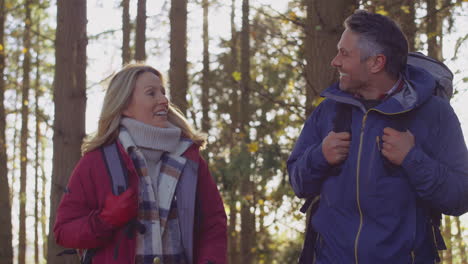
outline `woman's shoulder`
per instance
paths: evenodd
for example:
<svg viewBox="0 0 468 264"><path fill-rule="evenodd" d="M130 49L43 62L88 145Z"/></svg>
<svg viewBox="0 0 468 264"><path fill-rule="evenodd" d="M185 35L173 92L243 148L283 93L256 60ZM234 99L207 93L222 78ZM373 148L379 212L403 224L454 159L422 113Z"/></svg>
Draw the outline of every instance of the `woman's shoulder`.
<svg viewBox="0 0 468 264"><path fill-rule="evenodd" d="M80 159L77 164L76 169L83 169L92 167L96 167L96 164L102 162L102 155L101 148L97 148L93 150L85 153L83 155Z"/></svg>
<svg viewBox="0 0 468 264"><path fill-rule="evenodd" d="M184 152L183 156L188 159L194 161L198 163L200 160L201 157L202 159L200 152L200 147L198 144L192 143L190 147L189 146L185 152Z"/></svg>

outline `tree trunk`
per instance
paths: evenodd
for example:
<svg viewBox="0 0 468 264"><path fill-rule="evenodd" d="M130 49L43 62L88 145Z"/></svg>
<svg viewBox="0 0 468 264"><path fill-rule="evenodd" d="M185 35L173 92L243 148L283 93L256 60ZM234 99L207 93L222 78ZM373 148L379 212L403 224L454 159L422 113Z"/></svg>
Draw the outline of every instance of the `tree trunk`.
<svg viewBox="0 0 468 264"><path fill-rule="evenodd" d="M236 230L237 216L236 199L233 197L236 195L231 195L231 199L229 205L229 217L228 234L229 238L228 243L228 257L229 263L240 263L238 249L239 237Z"/></svg>
<svg viewBox="0 0 468 264"><path fill-rule="evenodd" d="M235 132L238 127L239 129L239 113L240 111L238 99L238 90L239 82L234 78L234 74L238 69L238 36L236 28L235 19L235 6L236 0L232 0L231 11L231 64L229 70L230 76L232 80L231 99L232 99L231 104L231 117L232 127L231 131Z"/></svg>
<svg viewBox="0 0 468 264"><path fill-rule="evenodd" d="M229 75L232 81L231 94L231 100L229 110L231 118L231 128L229 131L231 134L231 143L230 141L231 149L235 147L238 143L234 138L237 128L239 128L239 116L238 89L238 81L233 77L235 72L238 71L238 37L235 21L236 10L235 6L236 0L232 0L231 9L231 62L228 66ZM238 186L237 184L231 184L229 190L228 190L230 198L229 206L230 210L229 215L229 223L228 230L229 244L228 253L229 263L240 263L239 244L239 235L236 229L238 211L236 206ZM235 159L235 154L231 151L231 160Z"/></svg>
<svg viewBox="0 0 468 264"><path fill-rule="evenodd" d="M437 11L437 0L427 0L427 12L429 16L427 18L427 25L426 30L428 46L428 55L438 60L443 61L442 48L442 20L440 15Z"/></svg>
<svg viewBox="0 0 468 264"><path fill-rule="evenodd" d="M306 88L306 116L309 116L312 111L315 107L314 102L322 90L326 88L337 80L337 71L330 66L330 62L336 54L336 46L344 29L343 22L355 9L358 5L359 1L355 0L348 0L340 1L335 4L327 3L315 0L306 0L307 10L307 15L305 33L305 54L306 64L305 75L307 83Z"/></svg>
<svg viewBox="0 0 468 264"><path fill-rule="evenodd" d="M186 98L188 85L187 60L187 0L171 0L170 19L171 30L170 31L170 69L169 73L170 91L171 102L176 105L184 114L187 114L188 103Z"/></svg>
<svg viewBox="0 0 468 264"><path fill-rule="evenodd" d="M408 39L409 51L415 51L415 43L417 28L415 20L415 1L411 0L395 0L391 1L385 0L373 0L371 3L370 8L372 12L381 11L385 12L391 18L397 22L405 35Z"/></svg>
<svg viewBox="0 0 468 264"><path fill-rule="evenodd" d="M145 45L146 41L146 0L138 0L137 15L136 26L136 30L135 53L135 60L138 61L145 61L146 59Z"/></svg>
<svg viewBox="0 0 468 264"><path fill-rule="evenodd" d="M453 218L455 219L458 232L457 233L456 238L458 243L457 243L459 248L460 262L462 264L468 264L468 260L466 248L466 243L464 243L463 234L460 218L458 217Z"/></svg>
<svg viewBox="0 0 468 264"><path fill-rule="evenodd" d="M442 261L442 263L447 264L452 264L453 262L453 247L451 229L451 225L452 225L451 221L451 217L447 215L445 215L445 219L444 224L443 233L445 244L446 242L447 249L444 253Z"/></svg>
<svg viewBox="0 0 468 264"><path fill-rule="evenodd" d="M122 0L122 3L121 3L123 11L122 12L122 32L123 36L122 41L122 65L125 65L129 63L131 58L130 45L130 36L131 28L130 21L129 6L130 0Z"/></svg>
<svg viewBox="0 0 468 264"><path fill-rule="evenodd" d="M5 60L4 29L5 31L5 0L0 0L0 77L0 213L0 263L11 264L13 263L12 233L11 214L10 191L9 189L6 144L6 137L5 133L6 125L6 117L4 105L4 93L6 88L4 80Z"/></svg>
<svg viewBox="0 0 468 264"><path fill-rule="evenodd" d="M211 85L210 80L210 68L209 45L208 18L209 6L208 0L202 0L203 12L203 66L202 75L203 73L202 80L202 95L201 99L202 109L202 131L207 132L210 127L210 123L208 114L209 110L210 86Z"/></svg>
<svg viewBox="0 0 468 264"><path fill-rule="evenodd" d="M21 112L22 122L20 138L20 180L19 229L18 263L19 264L25 264L26 259L26 206L27 198L26 194L27 168L28 159L27 155L28 137L29 105L30 76L31 66L31 23L32 25L31 16L31 9L32 1L28 0L25 3L25 28L23 38L24 51L23 66L22 95L22 105Z"/></svg>
<svg viewBox="0 0 468 264"><path fill-rule="evenodd" d="M43 242L43 246L42 253L45 259L47 257L48 247L48 236L46 228L47 224L46 203L46 189L47 181L46 174L44 166L45 162L45 157L46 149L45 144L41 144L41 153L40 155L41 159L40 163L41 169L41 177L42 183L41 188L41 201L40 199L41 205L41 219L40 217L42 236Z"/></svg>
<svg viewBox="0 0 468 264"><path fill-rule="evenodd" d="M85 135L86 82L86 48L87 44L86 27L87 20L86 11L86 1L78 0L57 0L56 58L54 84L54 99L55 111L53 147L53 163L49 230L48 247L48 264L63 263L76 263L77 256L65 257L58 257L55 255L64 249L54 243L53 232L56 210L71 173L74 167L81 156L80 146Z"/></svg>
<svg viewBox="0 0 468 264"><path fill-rule="evenodd" d="M251 155L247 150L247 146L250 142L249 137L250 105L250 84L251 80L250 73L250 41L249 0L242 0L242 22L241 45L241 101L242 103L240 121L240 132L243 142L241 150L241 154L244 160L240 173L241 179L240 190L242 199L240 216L241 214L241 263L246 264L250 264L254 262L255 240L255 218L251 211L253 205L252 182L250 178L250 169Z"/></svg>
<svg viewBox="0 0 468 264"><path fill-rule="evenodd" d="M41 135L40 130L40 119L39 117L40 113L39 109L40 87L40 47L37 47L36 54L36 61L35 65L36 69L35 88L35 119L36 123L35 146L35 160L34 167L35 171L34 184L34 197L35 201L34 206L34 260L35 264L39 264L39 221L40 223L39 212L40 199L39 192L39 177L40 161L39 157L40 143L40 139ZM37 23L37 31L40 35L40 20Z"/></svg>
<svg viewBox="0 0 468 264"><path fill-rule="evenodd" d="M402 30L406 36L408 41L408 45L409 51L416 51L416 47L415 43L417 28L415 20L416 20L415 13L415 5L414 1L410 0L402 0L401 7L404 7L404 11L399 13L401 14L401 15L397 21L398 21L400 25Z"/></svg>

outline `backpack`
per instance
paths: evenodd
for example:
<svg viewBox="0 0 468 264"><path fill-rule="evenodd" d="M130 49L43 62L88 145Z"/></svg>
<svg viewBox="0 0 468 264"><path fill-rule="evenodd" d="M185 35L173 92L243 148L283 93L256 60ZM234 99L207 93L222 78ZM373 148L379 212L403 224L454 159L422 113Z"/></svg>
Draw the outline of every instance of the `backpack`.
<svg viewBox="0 0 468 264"><path fill-rule="evenodd" d="M128 187L128 171L125 166L122 156L118 148L117 141L113 142L115 143L101 147L101 151L107 170L109 176L111 181L112 187L112 191L114 195L119 195L125 191ZM61 256L65 254L77 254L80 259L80 264L89 264L92 262L92 258L95 254L98 249L95 248L91 249L67 249L56 255ZM129 231L133 230L134 225L129 223L126 227L127 231L127 234L132 233ZM118 248L116 247L114 253L114 257L116 260L118 253Z"/></svg>
<svg viewBox="0 0 468 264"><path fill-rule="evenodd" d="M408 52L407 64L421 68L425 70L432 75L436 82L436 86L433 94L449 101L453 95L453 86L452 82L454 76L450 69L442 62L418 52ZM333 120L333 132L351 132L352 114L352 106L347 104L336 102L335 116ZM430 209L430 216L432 228L434 249L437 263L441 261L438 251L447 249L440 230L442 215L440 212ZM310 219L306 226L306 235L302 252L299 260L299 264L312 263L314 258L314 253L313 251L318 235L316 231L312 228ZM300 209L303 214L310 210L310 217L312 217L318 209L320 200L320 195L318 196L308 197ZM402 131L406 130L408 121L412 118L408 115L395 129ZM334 167L333 170L341 169L338 167ZM393 166L387 161L388 166Z"/></svg>
<svg viewBox="0 0 468 264"><path fill-rule="evenodd" d="M436 86L434 94L449 101L453 95L453 83L452 85L454 75L448 67L444 63L423 54L419 52L409 52L408 57L407 64L418 67L422 68L428 72L432 75L436 82Z"/></svg>

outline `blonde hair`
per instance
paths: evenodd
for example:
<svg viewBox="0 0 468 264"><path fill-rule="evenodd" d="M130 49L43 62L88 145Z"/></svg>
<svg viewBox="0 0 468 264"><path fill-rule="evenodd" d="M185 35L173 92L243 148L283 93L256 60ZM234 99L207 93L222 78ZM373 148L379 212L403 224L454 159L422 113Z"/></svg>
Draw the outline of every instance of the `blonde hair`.
<svg viewBox="0 0 468 264"><path fill-rule="evenodd" d="M119 127L122 114L130 102L132 94L137 78L141 73L148 72L153 73L163 80L160 72L150 66L141 64L129 64L113 76L107 89L105 96L98 123L98 128L96 132L84 140L81 149L83 154L87 153L100 147L109 144L118 138L119 131ZM206 136L202 133L195 130L188 122L181 111L173 104L169 102L168 121L182 130L182 136L187 137L203 148L206 143Z"/></svg>

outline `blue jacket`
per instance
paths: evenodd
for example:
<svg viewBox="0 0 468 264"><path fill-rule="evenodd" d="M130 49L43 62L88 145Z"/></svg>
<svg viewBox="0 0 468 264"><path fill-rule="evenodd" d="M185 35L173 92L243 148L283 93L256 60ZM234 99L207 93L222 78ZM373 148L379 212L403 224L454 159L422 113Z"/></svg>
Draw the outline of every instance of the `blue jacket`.
<svg viewBox="0 0 468 264"><path fill-rule="evenodd" d="M430 214L435 211L450 215L458 216L468 211L468 153L458 119L448 102L438 97L432 95L436 83L431 75L422 69L409 66L404 74L405 84L404 89L374 108L366 110L359 100L338 88L338 84L332 85L321 94L327 98L316 108L305 124L287 164L291 185L299 198L321 196L317 212L311 218L312 228L319 233L314 248L303 248L309 252L313 251L316 263L433 263L435 258L433 233ZM331 167L324 157L321 148L321 142L331 130L337 102L352 104L351 145L347 160L336 167ZM409 129L415 137L415 145L405 158L401 166L392 165L381 154L381 138L384 127L393 127L405 118Z"/></svg>

